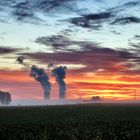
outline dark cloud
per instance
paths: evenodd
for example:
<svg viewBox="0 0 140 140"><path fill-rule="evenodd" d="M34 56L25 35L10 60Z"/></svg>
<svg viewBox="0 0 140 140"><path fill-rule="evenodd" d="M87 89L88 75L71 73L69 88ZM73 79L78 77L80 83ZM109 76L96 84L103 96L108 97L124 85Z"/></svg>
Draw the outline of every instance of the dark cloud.
<svg viewBox="0 0 140 140"><path fill-rule="evenodd" d="M52 36L52 39L51 37L47 38L42 38L46 40L37 43L41 43L45 45L49 45L54 49L54 53L29 53L23 54L31 58L39 61L43 63L47 63L52 62L64 64L68 63L69 64L82 64L86 66L85 68L81 68L80 70L77 70L77 73L81 73L88 72L97 71L101 69L107 72L107 71L116 72L125 72L123 73L131 72L135 72L130 70L137 65L140 60L140 58L137 53L133 52L129 52L128 50L117 50L108 48L104 48L93 42L84 41L80 42L74 41L73 40L63 36ZM75 44L79 46L79 49L72 50L72 48L70 51L71 45L75 45ZM57 45L53 43L55 43L55 38L57 41L56 40ZM134 64L130 66L130 62L131 60L131 64L133 63Z"/></svg>
<svg viewBox="0 0 140 140"><path fill-rule="evenodd" d="M70 19L70 23L75 24L73 25L80 26L86 28L90 28L98 30L101 29L102 25L103 27L103 23L108 23L108 25L122 25L136 23L140 23L140 18L132 16L130 17L123 17L115 16L115 13L113 16L113 11L111 15L111 12L105 12L107 13L102 13L94 14L86 15L79 17Z"/></svg>
<svg viewBox="0 0 140 140"><path fill-rule="evenodd" d="M124 2L121 2L121 5L120 3L117 5L108 9L108 11L109 11L118 15L121 13L119 12L127 11L128 9L131 10L132 10L132 8L139 8L140 4L140 1L139 0L135 1L131 1L122 3ZM131 8L131 9L130 9L130 8Z"/></svg>
<svg viewBox="0 0 140 140"><path fill-rule="evenodd" d="M95 29L98 30L102 28L105 23L109 25L109 26L114 25L123 25L135 23L140 23L140 18L138 17L132 16L131 13L129 13L126 15L124 12L123 17L121 16L123 12L127 11L129 8L132 12L133 11L132 8L134 8L139 9L140 3L139 1L134 1L136 2L127 2L123 4L119 5L116 6L108 9L103 12L96 13L83 15L78 17L71 18L69 21L71 23L77 26L79 26L85 28ZM130 14L130 16L128 15Z"/></svg>
<svg viewBox="0 0 140 140"><path fill-rule="evenodd" d="M0 3L0 7L5 6L10 6L16 2L16 0L1 0Z"/></svg>
<svg viewBox="0 0 140 140"><path fill-rule="evenodd" d="M19 2L15 0L1 0L0 3L2 9L4 12L6 8L7 9L6 12L7 12L9 8L9 14L10 18L11 16L16 18L18 21L24 21L24 19L29 18L34 18L34 15L31 7L28 1L23 0L21 3L21 1Z"/></svg>
<svg viewBox="0 0 140 140"><path fill-rule="evenodd" d="M123 52L111 50L105 49L107 48L99 49L96 48L91 50L86 51L70 52L66 52L48 53L29 53L23 54L31 58L39 61L43 63L54 62L60 64L60 63L63 64L69 63L67 64L82 64L86 66L85 68L81 68L81 70L77 70L77 73L91 72L95 71L99 69L103 69L104 71L119 72L125 72L125 73L129 71L128 69L132 67L128 67L123 64L124 63L128 62L128 60L133 60L134 65L137 62L134 62L140 60L140 59L138 56L137 58L135 57L131 54L126 57L125 57L121 54L126 54L126 52ZM112 52L112 53L109 52L113 51Z"/></svg>
<svg viewBox="0 0 140 140"><path fill-rule="evenodd" d="M140 18L134 17L123 17L121 18L117 18L110 24L122 24L122 25L134 23L140 23Z"/></svg>
<svg viewBox="0 0 140 140"><path fill-rule="evenodd" d="M23 19L28 18L33 18L34 17L33 13L31 13L27 11L15 10L17 11L13 11L14 16L18 19L16 20L23 21Z"/></svg>
<svg viewBox="0 0 140 140"><path fill-rule="evenodd" d="M131 43L130 41L129 45L136 48L140 49L140 43Z"/></svg>
<svg viewBox="0 0 140 140"><path fill-rule="evenodd" d="M107 21L112 17L114 16L109 12L101 12L103 13L99 13L93 14L83 15L83 16L70 19L70 23L72 23L72 24L86 28L90 28L99 29L102 27L102 23Z"/></svg>
<svg viewBox="0 0 140 140"><path fill-rule="evenodd" d="M99 45L97 43L86 41L76 41L72 40L68 37L63 35L54 35L52 36L48 36L48 37L46 36L37 38L35 41L37 43L42 44L46 46L51 46L51 48L55 51L73 51L73 50L77 51L81 49L85 49L85 45L86 46L86 50L91 49L91 47L97 46L96 47ZM75 48L72 49L72 45L76 45L80 47L76 49L77 48L73 49Z"/></svg>
<svg viewBox="0 0 140 140"><path fill-rule="evenodd" d="M140 35L135 35L134 37L128 40L128 42L129 46L134 47L130 50L137 52L138 53L140 53Z"/></svg>
<svg viewBox="0 0 140 140"><path fill-rule="evenodd" d="M0 18L0 22L3 23L7 23L5 20L1 19Z"/></svg>
<svg viewBox="0 0 140 140"><path fill-rule="evenodd" d="M129 7L127 6L131 7L136 6L140 4L140 1L131 1L126 3L122 6Z"/></svg>
<svg viewBox="0 0 140 140"><path fill-rule="evenodd" d="M55 14L67 12L75 13L80 16L79 17L75 17L68 20L66 21L68 21L74 25L86 28L92 28L98 30L102 28L104 23L113 24L127 24L131 22L132 23L138 23L140 22L138 17L128 16L120 17L121 14L120 13L121 11L125 11L129 8L135 7L139 5L140 5L140 2L138 1L132 1L124 3L125 4L118 5L115 7L110 8L102 12L97 13L86 14L86 10L89 13L88 8L89 7L85 7L85 9L79 9L77 3L81 1L69 0L22 0L21 1L15 0L1 0L0 3L0 9L6 9L8 6L9 10L11 16L11 13L18 21L34 23L45 22L38 16L37 12L42 13L46 15L53 15ZM97 2L106 2L101 0L99 1L94 1L93 4Z"/></svg>
<svg viewBox="0 0 140 140"><path fill-rule="evenodd" d="M33 18L34 16L34 15L31 9L30 8L30 3L27 1L23 2L22 2L15 5L12 7L14 8L13 15L17 17L17 20L23 20L25 18L30 17L28 18Z"/></svg>
<svg viewBox="0 0 140 140"><path fill-rule="evenodd" d="M1 16L0 18L0 22L6 24L8 24L10 22L6 20L4 16Z"/></svg>
<svg viewBox="0 0 140 140"><path fill-rule="evenodd" d="M19 49L15 48L6 47L4 46L0 46L0 54L4 54L13 53L19 51Z"/></svg>
<svg viewBox="0 0 140 140"><path fill-rule="evenodd" d="M5 8L9 8L10 10L9 9L10 14L11 14L19 21L23 21L28 22L30 20L35 20L34 22L30 22L32 23L42 21L36 13L38 12L42 12L44 14L55 14L59 12L69 11L73 12L77 12L76 9L77 9L76 4L74 4L70 3L75 1L73 0L69 1L69 0L36 0L30 0L32 1L24 0L20 1L16 0L1 0L0 2L0 6L1 10L5 10Z"/></svg>
<svg viewBox="0 0 140 140"><path fill-rule="evenodd" d="M70 11L75 11L76 10L75 7L76 9L75 5L73 5L70 3L74 1L75 0L68 1L70 0L40 0L42 1L38 1L36 4L36 8L37 6L38 8L47 12L49 12L53 10L60 10L61 11L66 10L67 12Z"/></svg>
<svg viewBox="0 0 140 140"><path fill-rule="evenodd" d="M24 2L17 3L11 6L13 9L12 14L16 19L17 20L22 22L26 22L34 24L41 24L42 21L43 23L43 20L37 16L36 17L35 11L35 7L33 7L32 3L29 1L22 1Z"/></svg>
<svg viewBox="0 0 140 140"><path fill-rule="evenodd" d="M112 15L110 12L103 12L101 13L94 14L84 15L84 19L85 18L88 20L96 20L107 19L113 16Z"/></svg>
<svg viewBox="0 0 140 140"><path fill-rule="evenodd" d="M48 46L52 46L55 50L59 50L57 49L61 50L62 48L62 50L68 46L72 45L73 43L68 37L60 35L52 35L54 36L46 37L47 36L37 38L35 42L41 44Z"/></svg>
<svg viewBox="0 0 140 140"><path fill-rule="evenodd" d="M136 35L134 36L135 38L136 39L140 40L140 35Z"/></svg>

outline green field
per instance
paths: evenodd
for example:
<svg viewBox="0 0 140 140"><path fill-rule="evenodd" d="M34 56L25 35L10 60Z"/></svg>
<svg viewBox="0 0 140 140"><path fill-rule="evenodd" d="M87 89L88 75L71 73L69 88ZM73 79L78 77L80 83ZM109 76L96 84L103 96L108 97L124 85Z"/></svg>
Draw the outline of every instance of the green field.
<svg viewBox="0 0 140 140"><path fill-rule="evenodd" d="M88 104L84 105L76 105L54 106L49 106L27 107L0 107L0 140L4 139L5 140L140 140L140 104Z"/></svg>

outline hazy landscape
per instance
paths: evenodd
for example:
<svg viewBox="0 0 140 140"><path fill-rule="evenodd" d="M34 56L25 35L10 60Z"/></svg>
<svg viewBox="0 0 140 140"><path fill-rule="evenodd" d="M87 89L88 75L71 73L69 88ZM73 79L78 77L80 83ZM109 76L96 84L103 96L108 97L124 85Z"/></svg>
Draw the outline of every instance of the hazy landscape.
<svg viewBox="0 0 140 140"><path fill-rule="evenodd" d="M0 140L140 140L140 0L0 0Z"/></svg>

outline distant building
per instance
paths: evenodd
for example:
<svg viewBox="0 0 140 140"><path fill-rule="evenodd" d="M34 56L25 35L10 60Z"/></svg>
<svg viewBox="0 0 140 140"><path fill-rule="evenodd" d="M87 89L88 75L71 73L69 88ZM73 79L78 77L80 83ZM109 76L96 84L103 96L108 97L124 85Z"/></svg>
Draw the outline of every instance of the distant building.
<svg viewBox="0 0 140 140"><path fill-rule="evenodd" d="M7 92L0 91L0 103L3 104L11 104L9 103L13 100L11 98L11 94Z"/></svg>

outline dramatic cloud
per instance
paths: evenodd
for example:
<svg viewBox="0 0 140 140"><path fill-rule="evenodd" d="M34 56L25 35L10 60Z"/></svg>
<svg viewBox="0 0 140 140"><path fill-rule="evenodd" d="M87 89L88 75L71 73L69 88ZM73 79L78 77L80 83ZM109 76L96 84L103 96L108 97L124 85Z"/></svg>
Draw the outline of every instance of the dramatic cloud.
<svg viewBox="0 0 140 140"><path fill-rule="evenodd" d="M110 8L107 9L102 12L90 14L86 14L79 17L75 17L70 19L70 23L74 24L74 25L83 27L84 28L99 29L101 29L101 26L102 28L104 24L108 24L109 26L114 25L123 25L135 23L140 23L140 18L138 14L138 17L137 17L131 14L130 11L137 13L137 12L140 7L140 2L138 1L134 2L128 2L114 7ZM127 12L128 11L130 12Z"/></svg>
<svg viewBox="0 0 140 140"><path fill-rule="evenodd" d="M13 11L13 16L14 14L17 18L17 20L23 20L25 18L34 18L34 15L30 6L30 3L27 1L23 2L22 2L15 5L12 7L16 10Z"/></svg>
<svg viewBox="0 0 140 140"><path fill-rule="evenodd" d="M47 12L48 12L52 10L61 10L59 11L63 10L61 11L66 10L68 12L69 11L73 11L77 9L75 9L76 7L70 3L74 1L75 0L68 1L70 0L56 0L58 1L54 0L42 0L38 2L36 2L36 7L40 8L38 9L42 9Z"/></svg>
<svg viewBox="0 0 140 140"><path fill-rule="evenodd" d="M43 44L47 46L48 45L52 47L54 51L54 53L28 53L24 55L28 55L27 56L40 61L44 63L52 62L68 64L82 64L86 66L86 68L82 68L80 72L86 72L97 71L102 69L103 71L122 72L131 72L131 69L137 64L140 59L140 57L135 53L130 52L126 50L118 50L106 48L102 47L95 43L86 41L75 41L64 36L61 36L57 35L59 36L46 37L42 37L38 38L36 42L39 43ZM77 45L79 46L78 50L76 47L74 50L70 49L72 45Z"/></svg>
<svg viewBox="0 0 140 140"><path fill-rule="evenodd" d="M131 22L132 23L139 23L140 21L140 17L135 17L130 14L132 13L126 14L126 13L128 9L132 11L133 12L137 11L138 8L139 10L140 2L138 1L131 2L126 2L123 4L118 5L110 8L110 7L104 10L92 13L89 8L90 7L81 8L79 4L83 2L79 0L76 1L72 0L38 0L30 1L24 0L19 1L17 0L0 0L0 5L1 11L6 10L4 9L9 9L9 13L13 16L19 21L39 24L41 22L46 22L47 20L46 14L47 15L53 15L66 13L70 12L71 14L74 13L78 16L76 18L75 16L68 21L76 26L80 26L86 28L101 29L104 23L113 24L127 24ZM107 1L95 1L92 3L102 3L102 4ZM45 15L45 19L44 19L39 16L41 14ZM89 2L89 0L85 1ZM120 16L123 15L123 17ZM58 19L61 20L61 19L62 18Z"/></svg>
<svg viewBox="0 0 140 140"><path fill-rule="evenodd" d="M61 50L68 49L66 48L74 43L74 42L71 41L68 37L60 35L53 35L55 36L45 37L46 36L37 38L35 42L41 44L48 46L52 46L53 48L57 50L57 49Z"/></svg>
<svg viewBox="0 0 140 140"><path fill-rule="evenodd" d="M20 1L16 0L1 0L0 3L1 12L2 11L6 10L4 9L9 9L9 13L19 21L29 22L32 23L39 22L39 23L43 21L38 15L39 13L46 14L54 14L59 11L60 13L65 11L68 12L77 12L76 9L77 9L73 2L75 1L73 0L70 1L66 0L38 0L40 1L36 0L31 1L23 0Z"/></svg>
<svg viewBox="0 0 140 140"><path fill-rule="evenodd" d="M37 38L35 41L37 43L47 46L52 46L50 47L54 50L53 51L77 51L81 49L86 50L91 49L93 47L98 47L98 44L93 42L85 41L77 41L73 40L66 36L62 35L54 35L52 36L48 36L48 37L46 36Z"/></svg>
<svg viewBox="0 0 140 140"><path fill-rule="evenodd" d="M133 47L133 49L132 50L138 53L140 53L140 35L135 35L132 39L128 40L129 45Z"/></svg>
<svg viewBox="0 0 140 140"><path fill-rule="evenodd" d="M76 25L79 26L87 28L91 28L91 27L95 29L99 29L102 25L102 23L107 21L108 20L113 16L110 12L101 12L103 13L99 13L93 14L83 15L82 17L72 18L70 21L71 23Z"/></svg>
<svg viewBox="0 0 140 140"><path fill-rule="evenodd" d="M111 23L112 24L122 24L122 25L134 23L140 23L140 18L134 17L123 17L125 18L120 18L114 19L116 20Z"/></svg>
<svg viewBox="0 0 140 140"><path fill-rule="evenodd" d="M16 57L24 55L27 59L25 61L30 68L32 63L45 69L49 63L53 63L58 68L60 65L68 67L68 72L66 80L67 86L67 97L74 98L78 98L79 94L83 95L84 98L96 96L110 97L112 100L112 93L114 93L116 98L132 99L129 97L134 95L134 90L139 90L140 60L140 37L139 33L140 25L140 13L139 15L140 4L140 0L123 0L125 1L118 0L112 1L114 0L0 0L0 25L1 29L0 36L0 55L1 53L0 62L0 71L0 77L2 90L7 90L14 95L14 98L21 98L32 97L40 99L42 91L40 87L29 76L25 67L15 63ZM54 85L54 78L52 78L49 70L47 70L52 85L51 97L57 97L57 89ZM11 46L19 46L18 49ZM17 73L17 70L25 71ZM130 91L125 92L125 89L129 89Z"/></svg>
<svg viewBox="0 0 140 140"><path fill-rule="evenodd" d="M130 45L138 49L140 49L140 43L130 43Z"/></svg>
<svg viewBox="0 0 140 140"><path fill-rule="evenodd" d="M138 0L134 1L131 1L124 4L123 6L130 7L131 7L135 6L140 5L140 1Z"/></svg>
<svg viewBox="0 0 140 140"><path fill-rule="evenodd" d="M0 54L3 54L14 53L18 51L20 50L16 48L14 48L4 46L0 46Z"/></svg>
<svg viewBox="0 0 140 140"><path fill-rule="evenodd" d="M139 40L140 40L140 35L135 35L135 38Z"/></svg>

